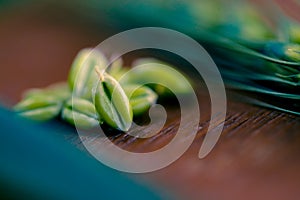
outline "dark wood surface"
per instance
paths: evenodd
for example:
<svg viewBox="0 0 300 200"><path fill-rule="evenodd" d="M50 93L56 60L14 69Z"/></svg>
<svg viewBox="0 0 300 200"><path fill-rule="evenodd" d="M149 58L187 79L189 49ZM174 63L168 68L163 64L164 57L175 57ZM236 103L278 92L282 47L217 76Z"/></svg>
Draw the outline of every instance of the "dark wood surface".
<svg viewBox="0 0 300 200"><path fill-rule="evenodd" d="M163 195L166 191L179 199L299 199L300 193L300 161L299 157L300 149L300 118L295 116L242 103L232 97L231 93L228 93L228 110L224 130L220 139L211 153L205 158L201 160L197 156L206 132L210 113L206 94L200 98L201 116L200 128L193 143L186 153L178 160L169 166L161 170L146 174L129 174L128 176L156 187ZM0 96L2 104L10 106L19 100L22 90L32 87L42 87L54 82L66 79L68 70L73 58L78 50L83 47L95 45L109 35L101 32L92 32L87 28L68 23L58 23L59 20L48 16L39 9L32 9L25 8L6 13L2 11L0 21L0 60L1 64L0 83ZM121 147L133 151L149 151L165 145L170 141L176 132L179 118L173 115L164 130L153 138L141 141L132 139L127 135L121 135L111 139ZM77 145L82 147L75 133L69 140Z"/></svg>

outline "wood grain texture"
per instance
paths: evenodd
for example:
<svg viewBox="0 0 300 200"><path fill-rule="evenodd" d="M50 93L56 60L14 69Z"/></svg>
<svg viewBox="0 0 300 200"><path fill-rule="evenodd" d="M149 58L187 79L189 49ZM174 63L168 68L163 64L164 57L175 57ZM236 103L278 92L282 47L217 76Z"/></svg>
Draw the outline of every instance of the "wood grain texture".
<svg viewBox="0 0 300 200"><path fill-rule="evenodd" d="M136 178L149 181L158 187L168 191L172 194L176 194L179 199L198 199L201 197L204 199L297 199L299 194L300 178L300 173L298 170L300 166L299 158L300 148L299 132L300 128L300 119L294 116L241 103L230 100L228 104L228 110L224 130L218 143L209 155L203 159L198 159L198 153L209 124L209 115L204 115L201 120L196 138L190 148L184 154L181 158L169 166L161 170L141 175L131 175ZM113 142L120 147L132 152L147 152L152 151L164 146L173 138L177 131L180 116L174 116L168 123L163 130L153 137L148 139L137 139L132 137L127 134L122 134L109 137ZM82 145L77 135L68 139L82 149ZM204 112L209 112L207 108Z"/></svg>
<svg viewBox="0 0 300 200"><path fill-rule="evenodd" d="M300 160L299 156L300 150L300 118L295 116L242 103L232 97L231 93L228 93L228 110L224 130L219 141L211 153L203 159L198 159L198 153L209 124L210 112L210 105L206 93L199 95L201 118L196 138L188 150L181 158L166 168L152 173L136 175L128 174L133 178L150 183L163 192L167 191L179 199L299 199L300 193ZM78 49L95 44L108 35L99 36L99 32L93 33L73 25L60 25L39 8L39 12L26 9L22 13L19 9L12 14L2 14L0 30L0 38L1 48L0 61L2 66L10 66L1 69L0 77L1 101L9 105L15 103L24 89L32 87L41 87L56 81L65 80L71 61ZM179 116L176 109L170 109L168 122L162 131L153 137L148 139L138 140L125 134L110 136L111 140L120 147L134 152L149 152L164 146L175 136L179 121ZM83 150L83 146L76 133L62 136Z"/></svg>

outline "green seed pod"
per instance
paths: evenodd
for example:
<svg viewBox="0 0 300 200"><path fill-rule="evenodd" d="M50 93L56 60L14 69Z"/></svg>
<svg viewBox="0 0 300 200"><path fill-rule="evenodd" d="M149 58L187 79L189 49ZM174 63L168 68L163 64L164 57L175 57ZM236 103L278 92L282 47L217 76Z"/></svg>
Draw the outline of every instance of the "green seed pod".
<svg viewBox="0 0 300 200"><path fill-rule="evenodd" d="M74 61L71 67L71 68L68 79L69 86L74 96L92 100L92 89L97 81L98 77L95 71L96 67L98 71L103 71L105 68L107 64L107 60L105 58L102 53L96 50L88 49L84 49L79 52Z"/></svg>
<svg viewBox="0 0 300 200"><path fill-rule="evenodd" d="M300 24L295 22L293 23L291 23L289 27L289 37L291 42L300 44Z"/></svg>
<svg viewBox="0 0 300 200"><path fill-rule="evenodd" d="M151 106L151 105L155 104L158 97L156 93L148 87L144 86L134 85L126 85L124 86L123 87L125 92L128 97L133 111L133 115L136 116L140 115L146 112Z"/></svg>
<svg viewBox="0 0 300 200"><path fill-rule="evenodd" d="M265 41L269 39L274 38L274 34L272 33L272 29L263 21L261 15L256 8L244 2L236 2L229 6L228 7L228 2L224 2L228 8L223 13L222 11L219 23L213 27L211 31L231 39L237 42L247 40L245 41L261 42Z"/></svg>
<svg viewBox="0 0 300 200"><path fill-rule="evenodd" d="M110 75L114 77L114 74L118 74L121 69L122 69L123 65L123 59L121 58L116 59L113 63L112 61L112 63L108 69L107 71Z"/></svg>
<svg viewBox="0 0 300 200"><path fill-rule="evenodd" d="M265 45L264 52L264 53L270 56L281 59L289 61L300 62L300 45L291 43L273 42L269 42Z"/></svg>
<svg viewBox="0 0 300 200"><path fill-rule="evenodd" d="M59 100L54 96L38 95L34 95L36 96L29 97L21 101L16 105L15 105L13 109L20 115L30 119L40 121L44 121L49 120L58 116L62 106L62 104L61 100Z"/></svg>
<svg viewBox="0 0 300 200"><path fill-rule="evenodd" d="M120 58L118 59L112 63L110 67L107 72L107 73L113 77L117 80L119 80L122 76L123 75L128 71L128 69L123 67L123 62L122 58Z"/></svg>
<svg viewBox="0 0 300 200"><path fill-rule="evenodd" d="M148 67L143 67L133 68L128 75L129 76L124 77L120 80L120 84L124 85L129 84L140 84L144 85L144 83L154 83L152 84L146 85L152 88L158 95L168 95L169 90L165 87L172 87L174 93L179 94L187 94L191 92L191 88L187 81L182 79L182 75L174 69L175 68L162 62L155 59L144 58L136 60L133 64L133 67L142 65L146 64ZM164 83L164 88L160 83Z"/></svg>
<svg viewBox="0 0 300 200"><path fill-rule="evenodd" d="M124 91L118 82L111 76L106 73L101 74L99 73L100 80L97 85L95 89L94 100L95 107L98 114L101 120L102 120L112 127L125 131L129 130L132 122L132 110L130 105L129 100Z"/></svg>
<svg viewBox="0 0 300 200"><path fill-rule="evenodd" d="M59 99L64 100L68 99L71 95L68 85L64 82L60 83L56 83L49 86L41 89L37 88L30 89L26 91L23 93L23 97L24 99L27 98L34 96L41 95L50 96L54 96Z"/></svg>
<svg viewBox="0 0 300 200"><path fill-rule="evenodd" d="M85 129L89 129L98 126L99 124L98 116L96 112L94 104L89 101L84 99L74 98L69 100L64 104L64 106L62 112L62 119L73 125L75 125L79 128Z"/></svg>
<svg viewBox="0 0 300 200"><path fill-rule="evenodd" d="M300 62L300 45L296 44L290 44L285 46L285 56L286 54L285 59L292 61L299 62Z"/></svg>
<svg viewBox="0 0 300 200"><path fill-rule="evenodd" d="M196 21L203 26L207 27L211 27L218 23L220 21L222 14L223 13L219 11L223 9L223 8L220 2L218 1L205 0L201 0L201 4L200 5L198 1L191 1L188 3L189 7L189 12Z"/></svg>

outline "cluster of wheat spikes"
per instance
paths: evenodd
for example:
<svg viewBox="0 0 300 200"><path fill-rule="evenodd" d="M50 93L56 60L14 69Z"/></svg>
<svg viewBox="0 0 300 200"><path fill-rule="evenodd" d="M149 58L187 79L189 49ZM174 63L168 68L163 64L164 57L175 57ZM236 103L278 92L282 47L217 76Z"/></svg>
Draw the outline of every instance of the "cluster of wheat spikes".
<svg viewBox="0 0 300 200"><path fill-rule="evenodd" d="M90 13L96 13L88 16L97 21L99 11L107 17L109 23L122 30L132 28L144 26L158 26L173 29L179 31L188 35L199 41L208 51L218 66L226 82L227 86L239 91L243 95L243 99L255 104L295 114L300 115L299 101L300 97L299 85L300 79L300 26L298 22L288 17L269 0L270 4L262 8L262 5L255 6L248 1L204 0L193 0L187 1L173 0L157 1L159 0L145 1L126 0L126 9L123 4L117 3L113 1L105 3L96 2L88 4L85 8L89 8ZM74 3L75 7L81 7ZM192 55L196 52L190 52Z"/></svg>

